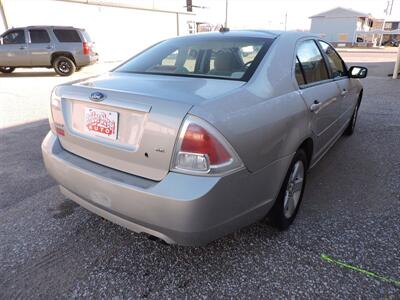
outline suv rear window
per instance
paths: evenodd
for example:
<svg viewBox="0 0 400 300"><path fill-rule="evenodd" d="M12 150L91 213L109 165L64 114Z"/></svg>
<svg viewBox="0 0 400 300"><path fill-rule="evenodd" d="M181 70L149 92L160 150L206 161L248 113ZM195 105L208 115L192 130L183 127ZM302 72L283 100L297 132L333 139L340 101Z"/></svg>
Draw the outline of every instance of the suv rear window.
<svg viewBox="0 0 400 300"><path fill-rule="evenodd" d="M72 43L78 43L82 42L80 37L77 31L72 29L54 29L53 31L55 35L59 42Z"/></svg>

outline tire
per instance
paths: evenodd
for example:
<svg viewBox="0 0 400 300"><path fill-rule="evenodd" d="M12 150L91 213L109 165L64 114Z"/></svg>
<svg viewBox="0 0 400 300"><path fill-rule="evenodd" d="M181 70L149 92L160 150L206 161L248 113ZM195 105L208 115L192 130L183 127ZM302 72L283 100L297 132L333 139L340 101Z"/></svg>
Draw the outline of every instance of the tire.
<svg viewBox="0 0 400 300"><path fill-rule="evenodd" d="M70 58L64 56L60 56L56 58L53 63L53 67L56 73L61 76L69 76L71 75L76 71L76 67L74 63Z"/></svg>
<svg viewBox="0 0 400 300"><path fill-rule="evenodd" d="M15 69L14 67L0 67L0 72L8 74L12 73Z"/></svg>
<svg viewBox="0 0 400 300"><path fill-rule="evenodd" d="M306 177L308 166L308 161L306 153L303 149L299 149L295 154L288 170L277 198L273 206L268 215L271 225L281 230L286 230L292 223L296 217L298 211L302 200L306 182Z"/></svg>
<svg viewBox="0 0 400 300"><path fill-rule="evenodd" d="M362 95L361 93L358 100L358 101L355 107L350 121L344 132L344 135L350 136L354 133L357 119L358 115L358 111L360 106Z"/></svg>

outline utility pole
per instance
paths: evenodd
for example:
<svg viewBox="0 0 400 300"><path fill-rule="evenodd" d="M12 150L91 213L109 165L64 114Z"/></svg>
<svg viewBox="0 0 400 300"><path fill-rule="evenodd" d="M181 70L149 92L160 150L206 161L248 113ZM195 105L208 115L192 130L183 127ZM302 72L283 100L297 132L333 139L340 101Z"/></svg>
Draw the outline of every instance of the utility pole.
<svg viewBox="0 0 400 300"><path fill-rule="evenodd" d="M3 23L6 31L7 30L9 29L7 21L6 16L4 9L4 7L2 1L3 0L0 0L0 14L3 20Z"/></svg>
<svg viewBox="0 0 400 300"><path fill-rule="evenodd" d="M382 28L382 32L379 43L379 46L383 45L382 44L385 28L386 20L388 16L392 14L393 4L394 4L394 0L388 0L387 3L386 9L384 11L386 16L383 22Z"/></svg>
<svg viewBox="0 0 400 300"><path fill-rule="evenodd" d="M285 16L285 20L284 25L285 31L287 31L287 25L288 13L286 10Z"/></svg>
<svg viewBox="0 0 400 300"><path fill-rule="evenodd" d="M225 0L225 23L224 27L227 28L228 28L228 0Z"/></svg>

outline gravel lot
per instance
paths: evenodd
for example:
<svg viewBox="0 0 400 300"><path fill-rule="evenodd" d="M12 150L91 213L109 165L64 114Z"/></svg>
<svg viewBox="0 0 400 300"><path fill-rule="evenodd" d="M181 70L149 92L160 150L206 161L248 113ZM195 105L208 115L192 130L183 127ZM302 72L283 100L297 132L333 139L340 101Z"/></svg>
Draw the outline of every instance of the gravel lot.
<svg viewBox="0 0 400 300"><path fill-rule="evenodd" d="M49 94L52 86L67 79L54 76L49 72L27 70L10 76L0 76L0 211L0 299L110 298L115 299L138 298L209 298L374 299L400 299L400 83L386 76L393 66L389 58L378 63L371 63L383 58L381 54L368 54L369 60L362 54L347 53L343 56L349 61L361 61L371 68L370 77L364 80L364 97L355 134L349 138L343 137L309 174L307 188L298 218L289 231L279 232L263 223L255 224L203 247L194 248L166 245L113 224L89 212L63 197L52 179L47 175L42 162L40 143L49 129L46 120ZM384 281L350 269L341 267L321 259L322 254L394 280L399 284ZM74 76L87 76L111 67L100 65Z"/></svg>

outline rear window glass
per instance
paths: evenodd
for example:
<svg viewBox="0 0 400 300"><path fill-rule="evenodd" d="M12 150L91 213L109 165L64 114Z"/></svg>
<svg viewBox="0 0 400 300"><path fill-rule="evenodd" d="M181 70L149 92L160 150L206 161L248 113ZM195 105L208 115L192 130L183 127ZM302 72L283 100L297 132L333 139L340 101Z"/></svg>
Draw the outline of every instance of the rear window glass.
<svg viewBox="0 0 400 300"><path fill-rule="evenodd" d="M42 29L31 29L33 30L29 30L30 40L31 38L31 43L48 43L50 42L50 38L47 31Z"/></svg>
<svg viewBox="0 0 400 300"><path fill-rule="evenodd" d="M261 38L233 37L225 37L221 38L211 37L209 38L201 38L173 39L162 42L141 53L130 60L115 71L123 72L183 76L204 77L243 80L249 79L262 58L273 39ZM264 51L260 50L264 47Z"/></svg>
<svg viewBox="0 0 400 300"><path fill-rule="evenodd" d="M82 42L80 37L77 31L72 29L54 29L54 33L59 42L73 43L77 43Z"/></svg>
<svg viewBox="0 0 400 300"><path fill-rule="evenodd" d="M309 40L304 42L298 47L297 54L298 61L300 62L303 73L307 84L325 80L329 78L328 74L323 57L319 49L316 44L313 40Z"/></svg>

